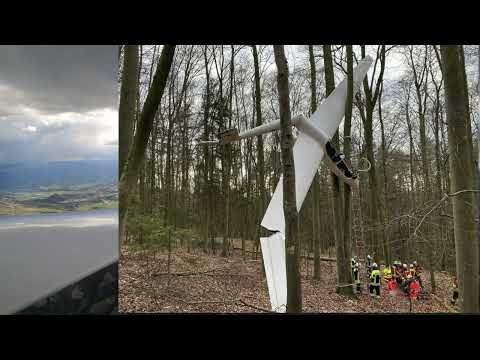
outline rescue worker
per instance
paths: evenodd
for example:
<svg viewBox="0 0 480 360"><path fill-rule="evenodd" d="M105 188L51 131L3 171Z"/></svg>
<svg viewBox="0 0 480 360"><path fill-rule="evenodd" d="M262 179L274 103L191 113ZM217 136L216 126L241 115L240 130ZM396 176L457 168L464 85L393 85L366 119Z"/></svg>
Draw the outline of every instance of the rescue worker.
<svg viewBox="0 0 480 360"><path fill-rule="evenodd" d="M414 280L414 279L407 271L402 283L402 285L401 287L405 294L410 295L410 285Z"/></svg>
<svg viewBox="0 0 480 360"><path fill-rule="evenodd" d="M424 290L424 286L421 278L422 268L418 265L417 261L414 261L413 264L415 271L415 276L419 283L422 290Z"/></svg>
<svg viewBox="0 0 480 360"><path fill-rule="evenodd" d="M402 282L402 267L400 261L397 261L397 263L395 267L395 279L398 286L400 286Z"/></svg>
<svg viewBox="0 0 480 360"><path fill-rule="evenodd" d="M374 297L376 295L377 298L381 297L380 296L380 279L381 277L380 272L376 263L372 263L372 270L370 276L370 296Z"/></svg>
<svg viewBox="0 0 480 360"><path fill-rule="evenodd" d="M384 269L383 272L383 278L386 284L391 280L392 280L392 272L391 268L389 264L387 264Z"/></svg>
<svg viewBox="0 0 480 360"><path fill-rule="evenodd" d="M359 276L359 264L356 258L352 258L352 271L353 277L356 287L356 292L359 293L361 292L361 284Z"/></svg>
<svg viewBox="0 0 480 360"><path fill-rule="evenodd" d="M407 284L408 272L408 265L404 263L404 264L401 265L401 272L402 284L402 288L405 288Z"/></svg>
<svg viewBox="0 0 480 360"><path fill-rule="evenodd" d="M409 274L414 278L416 278L416 272L415 268L413 264L410 264L409 267Z"/></svg>
<svg viewBox="0 0 480 360"><path fill-rule="evenodd" d="M412 280L409 283L409 293L410 299L415 300L419 300L418 297L420 287L418 281L414 278L409 275L410 276Z"/></svg>
<svg viewBox="0 0 480 360"><path fill-rule="evenodd" d="M367 255L367 261L366 265L367 269L367 274L369 277L371 272L372 266L372 260L373 260L371 256L369 255Z"/></svg>
<svg viewBox="0 0 480 360"><path fill-rule="evenodd" d="M451 303L453 305L455 305L457 300L459 296L458 281L457 277L454 277L453 282L453 293Z"/></svg>

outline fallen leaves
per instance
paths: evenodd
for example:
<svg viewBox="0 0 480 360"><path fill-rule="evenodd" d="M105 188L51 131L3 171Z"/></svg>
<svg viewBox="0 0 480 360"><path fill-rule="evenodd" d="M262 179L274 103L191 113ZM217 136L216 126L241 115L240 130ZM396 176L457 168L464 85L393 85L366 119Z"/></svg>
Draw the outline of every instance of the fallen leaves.
<svg viewBox="0 0 480 360"><path fill-rule="evenodd" d="M171 254L170 275L166 274L168 253L153 249L135 250L125 245L121 250L119 292L119 311L124 312L205 312L228 313L253 312L262 312L271 310L266 280L263 275L260 261L243 260L240 251L235 251L233 255L227 258L204 253L200 248L194 254L178 248ZM336 278L336 268L334 263L324 263L321 267L321 280L316 280L307 275L305 264L302 260L302 277L303 311L310 313L408 313L410 306L408 298L401 296L392 296L383 286L380 299L369 297L365 284L361 285L363 293L353 298L346 297L335 292ZM435 273L437 290L436 296L413 302L412 312L421 313L452 312L456 309L446 305L451 297L451 285L452 279L447 273L439 272ZM430 288L430 274L426 271L423 275L423 283L427 290ZM308 269L314 269L311 263Z"/></svg>

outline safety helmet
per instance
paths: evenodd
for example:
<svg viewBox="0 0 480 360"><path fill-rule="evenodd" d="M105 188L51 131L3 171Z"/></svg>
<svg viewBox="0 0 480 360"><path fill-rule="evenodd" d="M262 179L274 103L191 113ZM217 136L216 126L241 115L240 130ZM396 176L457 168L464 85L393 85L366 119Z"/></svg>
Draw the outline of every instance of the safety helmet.
<svg viewBox="0 0 480 360"><path fill-rule="evenodd" d="M415 266L417 266L417 261L414 261L413 264Z"/></svg>
<svg viewBox="0 0 480 360"><path fill-rule="evenodd" d="M405 268L406 270L407 266L406 264L405 264L403 264L403 268Z"/></svg>
<svg viewBox="0 0 480 360"><path fill-rule="evenodd" d="M367 255L367 259L371 259L372 257L369 255Z"/></svg>
<svg viewBox="0 0 480 360"><path fill-rule="evenodd" d="M377 263L373 263L372 266L373 269L377 269L378 267Z"/></svg>
<svg viewBox="0 0 480 360"><path fill-rule="evenodd" d="M415 266L412 264L410 264L409 267L412 268Z"/></svg>

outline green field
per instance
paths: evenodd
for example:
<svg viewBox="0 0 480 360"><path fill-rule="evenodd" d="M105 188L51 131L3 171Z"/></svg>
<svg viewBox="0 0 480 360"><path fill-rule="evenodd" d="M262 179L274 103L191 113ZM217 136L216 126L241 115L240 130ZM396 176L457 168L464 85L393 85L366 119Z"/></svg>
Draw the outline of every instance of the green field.
<svg viewBox="0 0 480 360"><path fill-rule="evenodd" d="M85 211L101 209L107 209L118 208L118 201L111 201L109 202L99 203L95 203L82 205L77 208L78 211Z"/></svg>
<svg viewBox="0 0 480 360"><path fill-rule="evenodd" d="M20 215L44 213L56 213L70 211L86 211L98 209L105 209L118 208L118 193L116 185L95 185L88 186L65 188L46 188L29 192L25 191L13 193L8 193L0 194L0 215Z"/></svg>

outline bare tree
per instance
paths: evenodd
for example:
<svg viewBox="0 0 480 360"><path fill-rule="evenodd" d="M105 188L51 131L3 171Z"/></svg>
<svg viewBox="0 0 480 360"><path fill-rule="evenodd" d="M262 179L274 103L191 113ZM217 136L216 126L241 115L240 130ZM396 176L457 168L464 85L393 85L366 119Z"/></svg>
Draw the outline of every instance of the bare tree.
<svg viewBox="0 0 480 360"><path fill-rule="evenodd" d="M441 46L441 53L445 85L445 100L447 107L449 162L451 177L451 192L455 193L464 190L472 190L474 186L474 177L472 171L473 154L469 139L472 135L469 131L470 116L466 104L466 95L464 86L463 63L460 45L451 45L449 46ZM479 283L478 279L479 269L479 258L478 242L475 236L476 227L475 220L475 209L473 205L475 198L471 192L465 192L453 198L453 212L457 270L460 287L460 295L462 312L479 312Z"/></svg>
<svg viewBox="0 0 480 360"><path fill-rule="evenodd" d="M361 108L362 119L364 126L366 149L367 158L371 165L369 172L370 196L370 205L369 203L372 225L371 240L374 251L378 257L382 244L384 256L388 256L388 251L386 242L383 238L383 218L381 210L377 180L374 152L373 133L373 114L375 106L378 100L385 67L385 61L386 53L385 44L377 47L376 55L372 77L369 84L368 76L363 81L365 96L365 109ZM380 71L377 77L375 85L374 80L378 62L380 65ZM366 57L365 50L365 46L361 45L362 58Z"/></svg>
<svg viewBox="0 0 480 360"><path fill-rule="evenodd" d="M279 98L279 107L281 127L283 175L283 207L285 220L287 286L287 312L292 313L298 313L302 311L302 299L300 269L300 246L298 234L299 230L299 222L296 202L295 167L293 153L293 148L294 140L292 132L289 92L289 71L283 45L274 45L274 53L276 65L278 70L277 79L277 83Z"/></svg>
<svg viewBox="0 0 480 360"><path fill-rule="evenodd" d="M351 189L349 185L344 183L344 221L343 225L344 229L342 243L343 251L342 249L343 259L339 259L337 255L337 264L341 261L342 282L345 284L350 284L353 282L351 269L350 265L351 249L352 219L351 208L352 208ZM346 161L349 162L351 155L351 125L353 105L353 56L352 45L346 45L347 61L347 98L345 106L344 133L344 152ZM347 295L353 295L353 293L348 292ZM349 285L346 289L352 289Z"/></svg>
<svg viewBox="0 0 480 360"><path fill-rule="evenodd" d="M258 210L258 214L261 214L265 209L266 201L265 180L264 171L265 173L264 164L264 152L263 137L258 135L257 140L257 165L258 181L257 181L259 193ZM256 45L252 46L254 65L255 93L256 126L262 125L261 95L260 88L260 75L258 54ZM261 226L258 224L256 240L256 251L258 251L259 240L261 233Z"/></svg>
<svg viewBox="0 0 480 360"><path fill-rule="evenodd" d="M320 279L320 234L319 211L319 185L320 187L318 172L317 170L312 184L313 190L313 230L314 252L314 279ZM314 56L313 45L308 45L309 53L310 75L311 103L311 115L316 111L317 107L316 98L317 100L316 71L315 60Z"/></svg>
<svg viewBox="0 0 480 360"><path fill-rule="evenodd" d="M138 122L133 143L129 152L127 163L119 183L119 202L124 205L120 207L120 239L123 239L123 235L128 206L132 197L134 187L138 179L139 170L143 165L146 147L156 113L163 94L172 62L175 50L175 45L164 45L152 84L150 88Z"/></svg>
<svg viewBox="0 0 480 360"><path fill-rule="evenodd" d="M136 115L136 109L138 82L138 66L139 60L138 45L124 45L123 66L123 72L122 76L119 109L119 128L123 130L119 134L119 141L121 145L119 148L119 173L121 177L123 171L133 137L133 132Z"/></svg>

